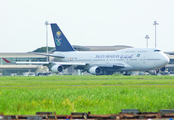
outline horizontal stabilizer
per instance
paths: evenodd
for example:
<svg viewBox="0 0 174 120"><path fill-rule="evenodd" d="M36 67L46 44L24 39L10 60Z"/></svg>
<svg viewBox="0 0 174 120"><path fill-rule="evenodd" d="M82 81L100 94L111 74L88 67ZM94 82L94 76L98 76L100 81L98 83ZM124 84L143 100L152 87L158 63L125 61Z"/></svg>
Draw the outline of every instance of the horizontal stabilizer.
<svg viewBox="0 0 174 120"><path fill-rule="evenodd" d="M60 58L66 58L64 56L58 55L47 54L39 53L35 53L38 55L48 56Z"/></svg>

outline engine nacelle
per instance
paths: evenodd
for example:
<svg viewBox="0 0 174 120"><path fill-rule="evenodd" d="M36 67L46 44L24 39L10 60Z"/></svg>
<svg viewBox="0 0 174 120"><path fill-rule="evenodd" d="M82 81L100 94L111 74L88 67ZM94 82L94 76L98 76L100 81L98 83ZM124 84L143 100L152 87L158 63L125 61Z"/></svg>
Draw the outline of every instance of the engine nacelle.
<svg viewBox="0 0 174 120"><path fill-rule="evenodd" d="M93 67L92 66L89 70L89 73L95 75L100 75L102 73L102 69L100 67L96 66Z"/></svg>
<svg viewBox="0 0 174 120"><path fill-rule="evenodd" d="M64 66L59 65L55 65L51 67L51 71L56 72L62 72L64 68L62 67Z"/></svg>
<svg viewBox="0 0 174 120"><path fill-rule="evenodd" d="M156 75L157 74L156 70L148 70L150 71L145 71L152 75Z"/></svg>

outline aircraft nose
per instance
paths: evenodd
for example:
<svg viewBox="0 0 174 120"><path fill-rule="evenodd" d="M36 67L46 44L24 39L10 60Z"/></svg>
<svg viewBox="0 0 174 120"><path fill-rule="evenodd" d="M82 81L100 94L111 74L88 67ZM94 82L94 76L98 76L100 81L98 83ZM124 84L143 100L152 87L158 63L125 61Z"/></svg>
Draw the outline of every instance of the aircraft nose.
<svg viewBox="0 0 174 120"><path fill-rule="evenodd" d="M169 59L165 54L163 61L164 60L165 63L168 64L170 60Z"/></svg>

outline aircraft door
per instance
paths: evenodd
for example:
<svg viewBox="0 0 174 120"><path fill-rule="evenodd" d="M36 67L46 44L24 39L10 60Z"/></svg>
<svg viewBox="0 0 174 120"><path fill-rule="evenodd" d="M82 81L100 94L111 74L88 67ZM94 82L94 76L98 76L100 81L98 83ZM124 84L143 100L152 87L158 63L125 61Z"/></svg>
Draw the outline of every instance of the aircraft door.
<svg viewBox="0 0 174 120"><path fill-rule="evenodd" d="M140 70L143 68L143 70L145 66L146 68L146 56L142 54L138 53L137 55L136 53L136 58L134 62L134 65L135 69Z"/></svg>

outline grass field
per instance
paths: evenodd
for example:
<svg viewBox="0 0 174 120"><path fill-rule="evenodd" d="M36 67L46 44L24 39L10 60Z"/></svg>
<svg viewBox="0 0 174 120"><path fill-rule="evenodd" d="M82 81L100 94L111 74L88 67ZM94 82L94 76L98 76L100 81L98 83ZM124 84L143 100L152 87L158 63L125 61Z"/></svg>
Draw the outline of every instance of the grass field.
<svg viewBox="0 0 174 120"><path fill-rule="evenodd" d="M139 109L143 112L157 112L161 109L174 109L174 77L170 76L123 76L114 75L110 76L39 76L35 77L35 76L20 77L16 76L12 77L0 77L0 113L7 115L14 115L12 114L23 115L31 114L33 115L37 112L54 112L54 111L58 114L69 114L72 112L86 112L90 111L92 115L93 114L115 114L121 112L121 109Z"/></svg>

